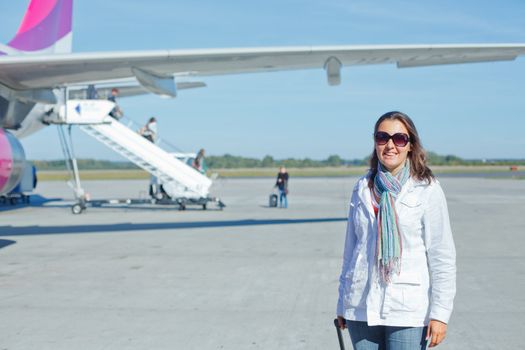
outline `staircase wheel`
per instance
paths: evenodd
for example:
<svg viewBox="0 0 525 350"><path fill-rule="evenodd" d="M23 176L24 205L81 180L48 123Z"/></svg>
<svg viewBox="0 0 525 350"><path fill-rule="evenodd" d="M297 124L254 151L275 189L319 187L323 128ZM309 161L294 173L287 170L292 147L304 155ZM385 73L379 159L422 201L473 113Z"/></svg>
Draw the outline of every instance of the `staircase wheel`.
<svg viewBox="0 0 525 350"><path fill-rule="evenodd" d="M76 204L75 204L71 207L72 213L76 215L81 214L84 208L78 203Z"/></svg>

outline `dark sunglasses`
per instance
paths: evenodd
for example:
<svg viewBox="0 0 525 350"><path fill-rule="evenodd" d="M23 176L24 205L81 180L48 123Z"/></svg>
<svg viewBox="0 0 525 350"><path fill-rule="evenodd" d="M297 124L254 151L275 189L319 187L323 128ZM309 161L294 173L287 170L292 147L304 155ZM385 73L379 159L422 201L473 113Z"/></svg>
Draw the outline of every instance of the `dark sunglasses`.
<svg viewBox="0 0 525 350"><path fill-rule="evenodd" d="M404 133L397 133L393 135L391 135L385 132L380 131L376 132L374 136L375 142L378 145L384 145L388 143L391 138L395 146L400 147L405 147L410 141L410 136Z"/></svg>

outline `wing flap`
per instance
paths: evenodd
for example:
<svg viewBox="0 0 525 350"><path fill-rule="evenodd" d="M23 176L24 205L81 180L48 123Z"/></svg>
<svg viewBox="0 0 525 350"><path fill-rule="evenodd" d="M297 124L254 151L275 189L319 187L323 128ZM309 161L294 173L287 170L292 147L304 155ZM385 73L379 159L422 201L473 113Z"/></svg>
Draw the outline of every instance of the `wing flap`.
<svg viewBox="0 0 525 350"><path fill-rule="evenodd" d="M438 65L461 64L468 63L478 63L498 61L511 61L516 59L518 57L515 55L497 55L499 56L476 57L470 57L448 58L440 58L418 59L402 61L397 62L397 68L406 68L427 66Z"/></svg>

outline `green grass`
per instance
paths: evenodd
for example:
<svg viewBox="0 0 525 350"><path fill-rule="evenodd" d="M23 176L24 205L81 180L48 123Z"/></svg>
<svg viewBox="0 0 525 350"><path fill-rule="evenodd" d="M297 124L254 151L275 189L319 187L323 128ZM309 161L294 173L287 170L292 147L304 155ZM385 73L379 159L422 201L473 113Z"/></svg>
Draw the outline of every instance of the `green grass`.
<svg viewBox="0 0 525 350"><path fill-rule="evenodd" d="M146 172L142 170L80 170L80 180L126 180L145 179L149 179L150 175ZM67 171L39 171L37 175L39 181L66 181L69 179L69 175Z"/></svg>
<svg viewBox="0 0 525 350"><path fill-rule="evenodd" d="M510 167L506 165L475 165L471 166L465 165L460 165L458 166L431 166L432 171L437 174L463 173L495 173L508 172L510 175Z"/></svg>
<svg viewBox="0 0 525 350"><path fill-rule="evenodd" d="M291 177L333 177L360 176L366 173L367 167L362 166L360 167L332 167L310 168L288 168ZM149 179L149 174L142 170L81 170L80 173L81 180L126 180ZM508 166L435 166L431 168L436 174L459 173L493 173L508 172L510 177L523 179L523 176L512 176ZM272 177L276 176L278 169L274 168L242 168L240 169L214 169L210 171L208 175L212 173L217 173L219 177L228 178L251 177ZM40 181L65 181L69 179L69 174L65 171L38 171L38 177Z"/></svg>

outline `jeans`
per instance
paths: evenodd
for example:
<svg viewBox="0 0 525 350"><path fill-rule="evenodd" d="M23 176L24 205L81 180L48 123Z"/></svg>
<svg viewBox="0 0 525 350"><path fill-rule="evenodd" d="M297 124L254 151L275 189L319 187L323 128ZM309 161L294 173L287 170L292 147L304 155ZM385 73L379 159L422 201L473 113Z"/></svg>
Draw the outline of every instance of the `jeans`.
<svg viewBox="0 0 525 350"><path fill-rule="evenodd" d="M287 208L287 197L286 190L282 189L284 190L279 189L279 206L283 208Z"/></svg>
<svg viewBox="0 0 525 350"><path fill-rule="evenodd" d="M354 350L425 350L427 346L426 335L427 327L406 327L384 326L369 326L366 322L346 320L346 324L350 334Z"/></svg>

